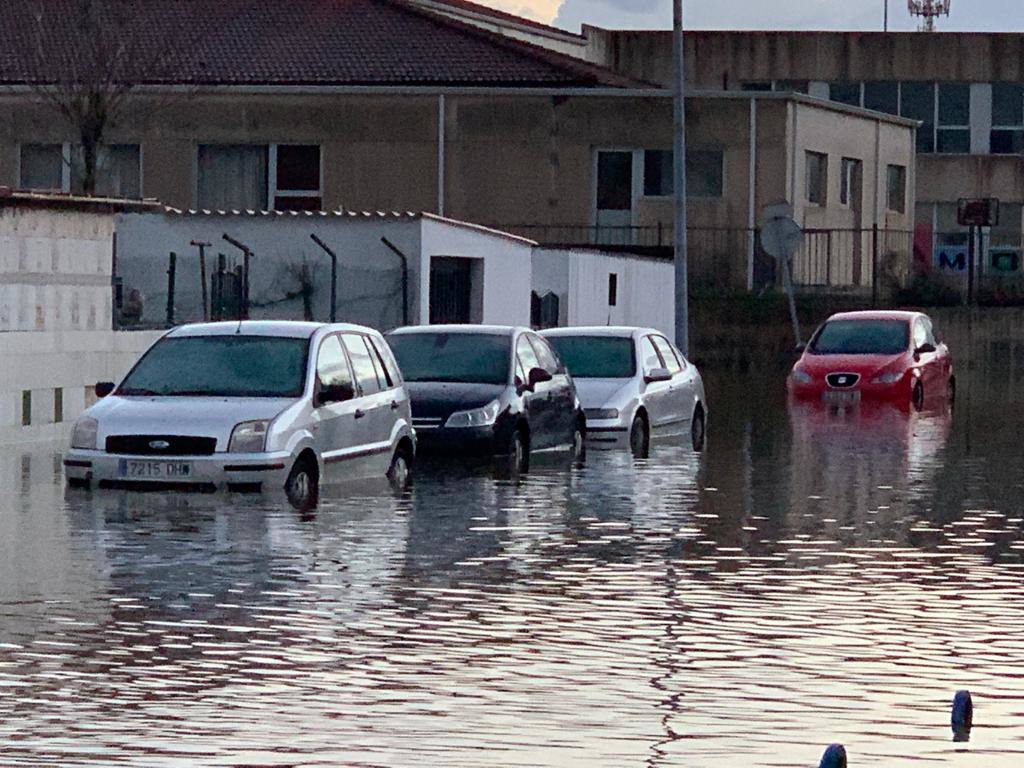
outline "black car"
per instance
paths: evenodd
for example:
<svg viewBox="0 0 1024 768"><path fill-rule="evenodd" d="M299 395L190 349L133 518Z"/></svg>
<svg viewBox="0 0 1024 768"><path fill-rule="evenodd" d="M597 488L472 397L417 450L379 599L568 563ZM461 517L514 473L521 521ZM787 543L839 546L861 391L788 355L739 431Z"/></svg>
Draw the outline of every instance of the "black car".
<svg viewBox="0 0 1024 768"><path fill-rule="evenodd" d="M527 469L530 452L567 447L582 458L586 422L572 379L550 345L533 331L523 328L476 326L425 326L397 330L386 336L402 371L411 398L413 421L421 450L446 449L484 456L508 456L516 470Z"/></svg>

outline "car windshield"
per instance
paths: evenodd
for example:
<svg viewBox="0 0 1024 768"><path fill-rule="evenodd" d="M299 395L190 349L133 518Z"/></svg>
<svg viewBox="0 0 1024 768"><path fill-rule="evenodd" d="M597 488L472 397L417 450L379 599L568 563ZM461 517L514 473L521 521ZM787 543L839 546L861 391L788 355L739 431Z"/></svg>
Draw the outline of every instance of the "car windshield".
<svg viewBox="0 0 1024 768"><path fill-rule="evenodd" d="M909 324L902 320L834 320L826 323L818 333L811 344L810 349L812 353L822 355L848 354L852 355L863 354L894 355L906 351L909 347Z"/></svg>
<svg viewBox="0 0 1024 768"><path fill-rule="evenodd" d="M205 396L283 398L298 398L303 394L309 339L231 335L227 336L201 336L164 338L148 351L118 388L117 393L126 396Z"/></svg>
<svg viewBox="0 0 1024 768"><path fill-rule="evenodd" d="M511 337L506 335L463 333L428 332L422 333L396 334L388 337L388 341L397 359L405 380L409 382L503 384L508 383Z"/></svg>
<svg viewBox="0 0 1024 768"><path fill-rule="evenodd" d="M576 378L624 379L634 377L636 370L634 346L632 338L597 336L547 336L547 340L555 348L571 375Z"/></svg>

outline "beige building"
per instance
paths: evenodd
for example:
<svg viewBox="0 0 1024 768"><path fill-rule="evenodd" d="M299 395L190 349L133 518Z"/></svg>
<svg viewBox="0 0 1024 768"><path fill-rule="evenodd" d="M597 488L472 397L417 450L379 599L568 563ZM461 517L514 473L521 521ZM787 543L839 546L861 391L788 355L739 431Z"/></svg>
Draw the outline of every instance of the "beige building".
<svg viewBox="0 0 1024 768"><path fill-rule="evenodd" d="M428 7L437 3L354 2L324 18L319 3L298 0L283 7L268 0L250 3L242 17L229 17L211 0L181 3L196 26L215 16L221 24L196 50L180 53L155 76L142 67L135 75L142 84L124 115L104 136L97 193L152 198L178 208L213 210L377 210L428 211L508 229L544 242L667 250L672 241L672 100L664 88L536 44L529 34L557 40L544 26L505 22L527 29L520 38L469 25L465 14L479 14L472 3L441 3L462 13L460 19ZM915 121L793 94L711 91L691 99L688 120L693 270L704 280L750 286L772 271L757 247L756 231L763 206L781 199L792 201L800 224L824 234L810 238L796 276L807 285L870 286L875 256L871 228L905 232L913 226ZM35 89L61 73L28 56L27 69L0 66L0 185L72 192L80 188L82 174L75 130L42 104ZM17 17L0 32L0 43L13 50L31 36L32 17ZM182 19L150 17L141 5L142 21L176 35ZM319 41L314 47L294 44L305 33ZM241 46L259 53L246 58L231 54ZM66 45L74 45L73 29L62 27Z"/></svg>

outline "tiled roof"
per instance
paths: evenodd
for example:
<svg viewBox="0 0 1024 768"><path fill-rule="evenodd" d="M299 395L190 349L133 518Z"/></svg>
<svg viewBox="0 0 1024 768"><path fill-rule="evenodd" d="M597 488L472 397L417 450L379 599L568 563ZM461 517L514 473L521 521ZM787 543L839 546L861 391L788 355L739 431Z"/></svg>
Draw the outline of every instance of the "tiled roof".
<svg viewBox="0 0 1024 768"><path fill-rule="evenodd" d="M608 70L434 14L402 0L90 0L4 0L0 28L0 85L66 82L91 61L124 58L117 75L121 80L146 84L227 85L505 86L528 87L627 87L639 84ZM93 8L93 20L84 19L82 8ZM98 49L113 53L89 54Z"/></svg>

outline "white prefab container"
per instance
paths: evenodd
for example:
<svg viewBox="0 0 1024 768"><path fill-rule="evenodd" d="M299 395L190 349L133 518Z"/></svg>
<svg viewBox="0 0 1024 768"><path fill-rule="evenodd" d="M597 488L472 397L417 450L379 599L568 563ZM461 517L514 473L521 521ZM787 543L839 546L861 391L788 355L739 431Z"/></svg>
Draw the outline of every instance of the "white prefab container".
<svg viewBox="0 0 1024 768"><path fill-rule="evenodd" d="M534 254L533 277L534 303L542 305L543 322L537 324L548 326L629 326L656 328L671 338L674 328L674 273L672 261L634 255L579 249L552 249L536 248ZM557 297L557 323L554 314L553 297Z"/></svg>

